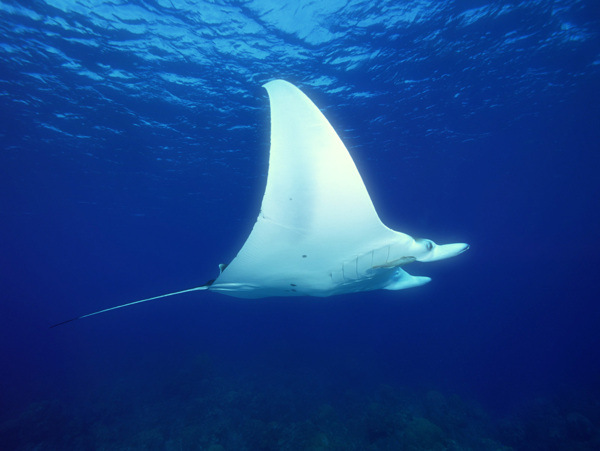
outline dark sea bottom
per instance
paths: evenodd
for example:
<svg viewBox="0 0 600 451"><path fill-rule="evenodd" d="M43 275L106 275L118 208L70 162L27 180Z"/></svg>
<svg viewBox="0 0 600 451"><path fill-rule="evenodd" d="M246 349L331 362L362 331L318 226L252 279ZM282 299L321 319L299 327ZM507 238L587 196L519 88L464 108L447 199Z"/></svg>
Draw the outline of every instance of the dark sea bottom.
<svg viewBox="0 0 600 451"><path fill-rule="evenodd" d="M467 399L451 393L381 384L377 385L346 383L338 377L329 378L309 371L254 367L243 372L217 364L207 355L197 355L182 365L137 369L110 378L93 376L79 387L67 387L62 394L31 403L25 409L16 409L0 423L0 441L4 450L371 450L600 450L600 406L596 397L577 390L554 399L542 398L531 399L503 414L494 413Z"/></svg>

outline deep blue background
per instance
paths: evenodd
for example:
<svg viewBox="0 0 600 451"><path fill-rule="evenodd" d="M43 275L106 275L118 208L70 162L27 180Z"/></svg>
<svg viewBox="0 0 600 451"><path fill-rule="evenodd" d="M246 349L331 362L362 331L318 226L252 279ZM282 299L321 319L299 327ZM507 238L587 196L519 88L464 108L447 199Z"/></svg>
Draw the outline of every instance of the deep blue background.
<svg viewBox="0 0 600 451"><path fill-rule="evenodd" d="M67 403L87 392L103 393L123 380L166 380L200 354L226 374L251 375L272 385L304 373L333 405L338 390L365 390L383 384L460 394L500 413L540 396L552 397L575 389L594 398L600 383L600 307L598 303L600 158L600 15L595 1L456 2L283 2L237 1L215 3L166 1L104 2L0 2L0 404L5 417L12 417L32 403L55 398ZM231 261L253 226L266 180L269 142L268 98L260 85L277 77L297 84L322 109L353 155L383 221L393 229L443 242L466 241L472 248L456 259L407 267L409 272L434 278L426 287L398 292L374 292L329 298L241 300L210 293L197 293L121 310L49 330L51 323L114 305L199 285L216 276L218 263Z"/></svg>

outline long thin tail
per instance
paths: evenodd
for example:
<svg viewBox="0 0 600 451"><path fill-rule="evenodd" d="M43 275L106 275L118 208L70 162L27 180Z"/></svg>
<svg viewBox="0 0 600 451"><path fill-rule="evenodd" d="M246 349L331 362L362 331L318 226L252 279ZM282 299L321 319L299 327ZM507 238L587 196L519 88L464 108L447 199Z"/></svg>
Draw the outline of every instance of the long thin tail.
<svg viewBox="0 0 600 451"><path fill-rule="evenodd" d="M210 283L206 283L208 284L198 287L189 289L157 296L144 299L124 304L101 310L66 320L56 324L49 327L53 328L73 321L84 318L114 310L149 301L158 299L177 295L194 291L199 291L206 290L210 287Z"/></svg>

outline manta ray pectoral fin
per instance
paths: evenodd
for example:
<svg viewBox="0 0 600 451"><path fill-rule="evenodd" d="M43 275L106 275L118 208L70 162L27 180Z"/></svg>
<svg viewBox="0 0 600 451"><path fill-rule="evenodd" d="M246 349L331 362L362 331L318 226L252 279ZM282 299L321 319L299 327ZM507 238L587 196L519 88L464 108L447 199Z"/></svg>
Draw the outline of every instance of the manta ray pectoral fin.
<svg viewBox="0 0 600 451"><path fill-rule="evenodd" d="M431 278L423 276L413 276L401 269L399 267L394 273L394 274L387 285L383 287L383 289L390 290L398 290L410 288L420 286L425 284L431 281Z"/></svg>

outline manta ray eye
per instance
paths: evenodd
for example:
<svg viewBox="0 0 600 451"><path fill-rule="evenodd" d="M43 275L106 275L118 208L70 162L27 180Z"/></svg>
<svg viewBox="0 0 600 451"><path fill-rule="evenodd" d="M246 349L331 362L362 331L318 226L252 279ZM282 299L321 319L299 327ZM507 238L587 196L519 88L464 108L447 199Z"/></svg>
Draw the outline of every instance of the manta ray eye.
<svg viewBox="0 0 600 451"><path fill-rule="evenodd" d="M427 240L425 244L427 251L431 251L433 249L433 245L432 241Z"/></svg>

